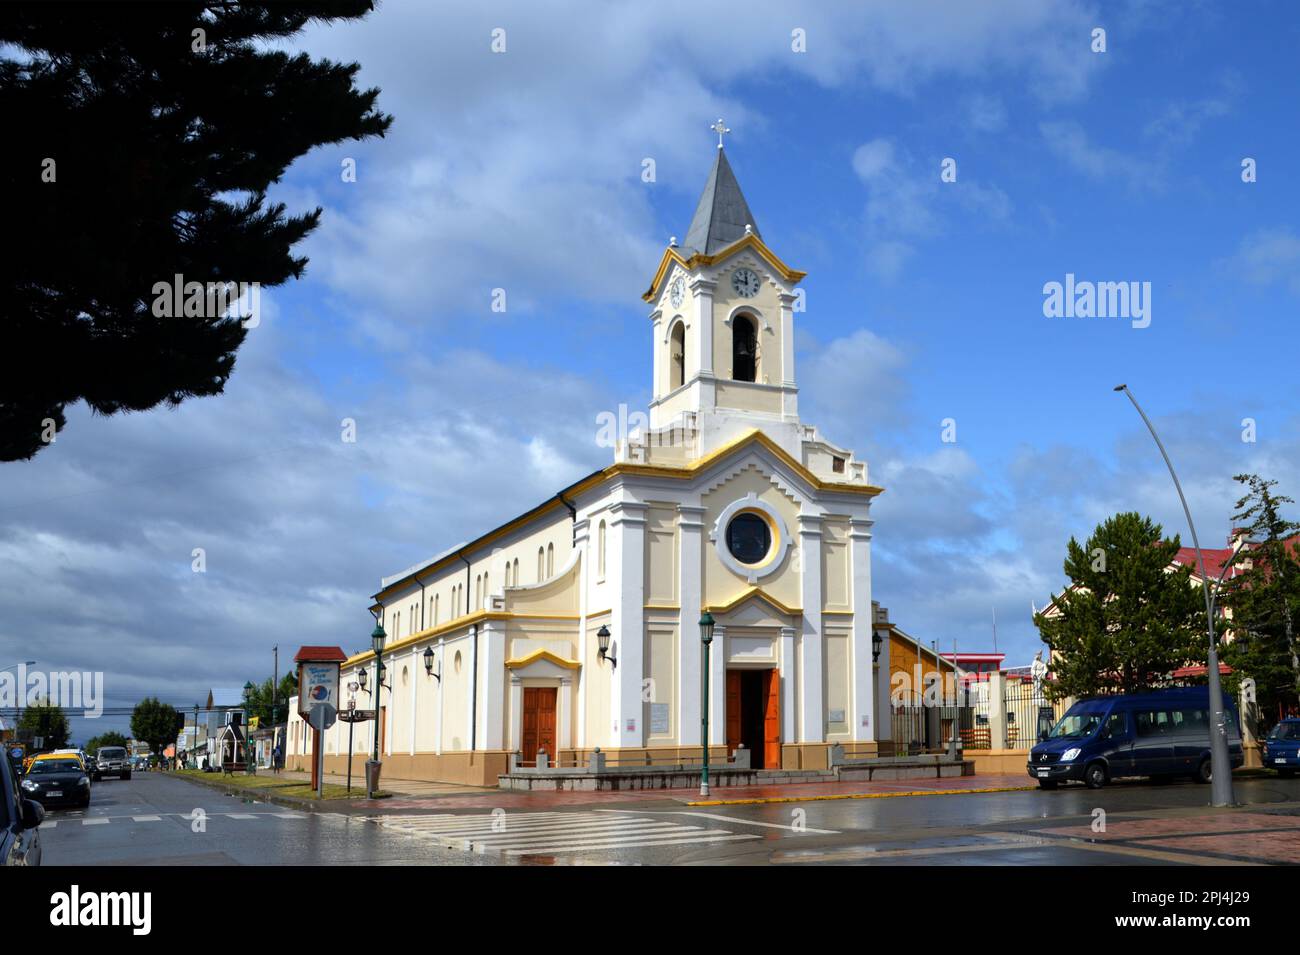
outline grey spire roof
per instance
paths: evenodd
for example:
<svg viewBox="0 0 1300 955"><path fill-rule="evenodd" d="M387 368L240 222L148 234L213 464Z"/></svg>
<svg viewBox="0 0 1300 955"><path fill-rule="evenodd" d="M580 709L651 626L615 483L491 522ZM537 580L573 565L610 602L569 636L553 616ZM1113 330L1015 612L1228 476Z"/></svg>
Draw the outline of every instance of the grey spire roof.
<svg viewBox="0 0 1300 955"><path fill-rule="evenodd" d="M746 224L751 225L756 236L759 231L723 149L718 148L717 156L696 209L683 244L689 249L706 254L712 254L744 236Z"/></svg>

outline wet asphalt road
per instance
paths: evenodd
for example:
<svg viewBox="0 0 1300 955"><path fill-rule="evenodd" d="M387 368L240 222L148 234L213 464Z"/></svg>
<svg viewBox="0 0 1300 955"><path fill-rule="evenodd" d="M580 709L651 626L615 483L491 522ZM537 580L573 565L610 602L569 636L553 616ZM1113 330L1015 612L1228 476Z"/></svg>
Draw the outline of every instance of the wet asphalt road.
<svg viewBox="0 0 1300 955"><path fill-rule="evenodd" d="M384 829L359 817L301 812L263 802L249 801L158 772L133 774L130 780L105 779L93 784L91 806L86 811L51 809L40 829L43 866L156 865L342 865L473 864L490 863L492 859L439 848Z"/></svg>
<svg viewBox="0 0 1300 955"><path fill-rule="evenodd" d="M877 865L1180 865L1181 858L1137 857L1060 839L1046 840L1037 832L1050 826L1087 825L1099 808L1113 819L1194 814L1207 804L1209 788L1191 783L1122 782L1098 791L1072 786L1059 790L700 807L662 798L555 809L493 811L491 794L484 796L482 810L452 814L429 811L362 816L298 811L230 796L158 772L96 783L88 812L52 811L41 833L45 865L213 865L234 864L355 865L378 864L471 865L669 864L752 865L862 864ZM1273 812L1300 816L1300 781L1266 777L1236 781L1237 800ZM194 809L202 809L207 824L196 831Z"/></svg>

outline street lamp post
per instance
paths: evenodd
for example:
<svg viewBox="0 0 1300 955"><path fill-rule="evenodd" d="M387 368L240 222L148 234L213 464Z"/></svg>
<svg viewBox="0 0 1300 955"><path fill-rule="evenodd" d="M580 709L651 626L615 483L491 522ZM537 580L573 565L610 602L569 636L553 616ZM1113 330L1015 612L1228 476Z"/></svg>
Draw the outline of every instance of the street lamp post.
<svg viewBox="0 0 1300 955"><path fill-rule="evenodd" d="M195 752L195 756L196 768L198 768L197 745L198 735L199 704L196 701L194 705L194 742L191 747L191 751Z"/></svg>
<svg viewBox="0 0 1300 955"><path fill-rule="evenodd" d="M1207 665L1208 687L1211 724L1211 805L1215 807L1227 807L1235 804L1224 712L1211 587L1206 573L1204 560L1188 505L1171 461L1155 429L1126 385L1122 384L1113 389L1125 394L1133 404L1155 440L1170 473L1182 505L1196 551L1206 608L1209 643Z"/></svg>
<svg viewBox="0 0 1300 955"><path fill-rule="evenodd" d="M245 734L245 755L246 767L245 771L247 775L255 774L255 759L252 752L251 727L251 718L252 696L254 688L249 680L244 686L245 708L244 726Z"/></svg>
<svg viewBox="0 0 1300 955"><path fill-rule="evenodd" d="M372 757L371 763L374 768L367 766L367 794L370 799L375 798L378 784L379 750L379 741L381 710L380 704L383 685L383 674L382 653L386 634L381 624L377 621L371 636L375 660L375 683L373 703L375 716Z"/></svg>
<svg viewBox="0 0 1300 955"><path fill-rule="evenodd" d="M711 614L705 610L699 622L703 652L702 687L702 774L700 794L704 798L710 796L709 785L709 694L710 672L710 650L715 622Z"/></svg>

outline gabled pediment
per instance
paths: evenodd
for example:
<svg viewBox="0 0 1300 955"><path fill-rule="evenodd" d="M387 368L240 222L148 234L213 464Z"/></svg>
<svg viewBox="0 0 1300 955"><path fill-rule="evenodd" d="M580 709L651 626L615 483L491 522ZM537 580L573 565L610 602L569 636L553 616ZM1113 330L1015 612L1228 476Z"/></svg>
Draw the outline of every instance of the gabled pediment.
<svg viewBox="0 0 1300 955"><path fill-rule="evenodd" d="M726 615L726 620L718 620L728 626L753 626L774 625L789 626L794 618L802 615L801 609L788 606L759 587L750 588L723 604L710 606L705 608L716 617Z"/></svg>

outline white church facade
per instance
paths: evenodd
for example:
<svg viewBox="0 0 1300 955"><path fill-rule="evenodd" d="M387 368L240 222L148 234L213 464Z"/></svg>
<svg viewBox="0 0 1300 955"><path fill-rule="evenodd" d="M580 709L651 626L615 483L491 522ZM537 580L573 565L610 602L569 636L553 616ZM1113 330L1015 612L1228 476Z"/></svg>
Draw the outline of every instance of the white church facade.
<svg viewBox="0 0 1300 955"><path fill-rule="evenodd" d="M669 244L645 295L654 372L649 426L618 445L613 462L501 527L383 580L371 608L386 633L377 726L385 776L495 785L513 752L527 762L543 751L551 764L581 764L598 747L612 764L699 757L703 679L708 681L710 753L719 764L742 743L758 768L824 768L832 743L866 756L888 732L889 646L873 661L871 504L882 489L871 484L866 464L799 419L794 346L800 272L786 265L761 237L721 145L684 242ZM375 707L374 653L352 656L342 667L342 699L366 710ZM349 727L340 721L324 737L327 771L344 771ZM306 767L310 732L295 715L287 736L289 764ZM375 723L357 723L352 745L357 771L372 749ZM706 610L716 621L708 674L703 674L699 619Z"/></svg>

